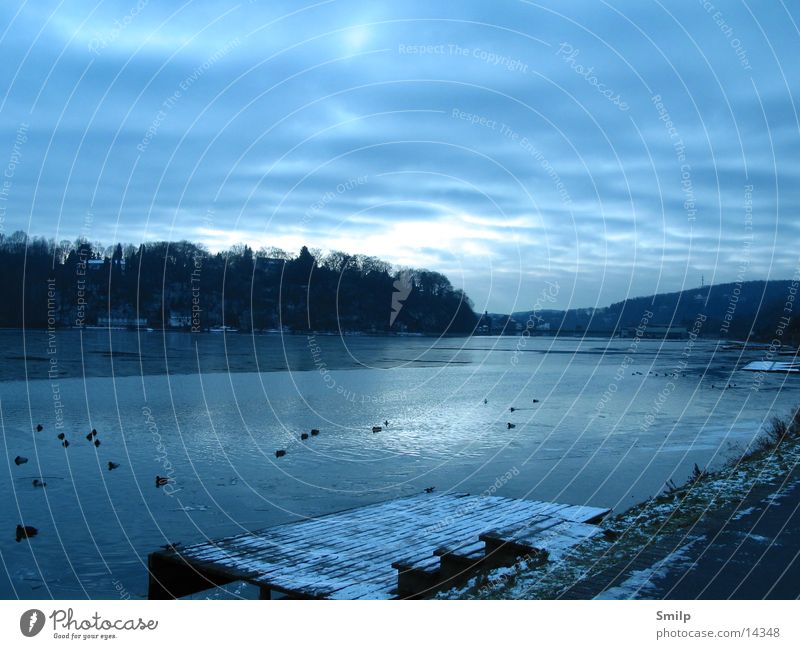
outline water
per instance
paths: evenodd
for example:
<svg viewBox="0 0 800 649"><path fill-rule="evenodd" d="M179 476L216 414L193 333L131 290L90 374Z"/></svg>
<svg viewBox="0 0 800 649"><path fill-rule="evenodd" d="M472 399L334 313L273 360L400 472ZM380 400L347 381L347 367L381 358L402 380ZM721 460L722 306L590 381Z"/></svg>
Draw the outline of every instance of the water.
<svg viewBox="0 0 800 649"><path fill-rule="evenodd" d="M0 517L0 595L6 598L146 596L146 554L169 541L189 543L419 492L425 487L474 493L490 490L500 495L612 507L619 512L659 491L667 479L684 480L695 463L715 467L746 445L772 414L785 415L799 400L799 377L748 373L737 369L765 352L724 352L708 341L641 342L634 350L630 340L522 338L407 338L206 334L63 331L52 340L40 332L0 331L0 410L3 437L0 491L6 496ZM40 528L37 538L16 543L13 529L20 522ZM102 444L96 448L84 436L95 427ZM155 475L170 475L169 487L155 488ZM299 435L317 427L322 434L302 443ZM65 450L55 435L62 430L72 444ZM37 476L47 481L45 490L31 486ZM370 431L386 419L389 423L380 434ZM14 465L17 454L30 458L28 464ZM286 457L275 459L275 449L287 449ZM108 460L122 464L109 473Z"/></svg>

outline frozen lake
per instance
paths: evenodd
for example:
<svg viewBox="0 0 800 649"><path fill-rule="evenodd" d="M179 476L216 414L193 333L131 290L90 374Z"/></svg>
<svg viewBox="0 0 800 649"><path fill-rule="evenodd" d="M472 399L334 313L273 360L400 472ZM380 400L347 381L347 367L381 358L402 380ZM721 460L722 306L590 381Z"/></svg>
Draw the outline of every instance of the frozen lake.
<svg viewBox="0 0 800 649"><path fill-rule="evenodd" d="M494 337L456 338L245 335L63 331L51 342L43 332L0 331L0 410L3 439L0 487L5 498L0 525L0 597L9 598L145 596L147 553L168 542L192 542L420 492L424 487L475 493L494 488L497 495L613 507L618 512L659 491L668 477L682 482L695 464L716 466L748 443L770 415L785 415L799 400L800 377L746 373L739 369L765 352L720 351L714 342L666 342L594 339ZM13 528L20 522L39 528L39 536L16 543ZM169 487L155 488L155 475L171 475ZM98 430L99 448L84 438L93 427ZM301 442L300 433L319 428L322 434ZM56 435L63 431L71 445L64 449ZM48 483L44 489L31 485L35 477ZM30 462L16 466L16 455L27 456ZM276 460L275 449L286 449L288 455ZM370 432L387 419L383 432ZM121 465L110 473L109 460Z"/></svg>

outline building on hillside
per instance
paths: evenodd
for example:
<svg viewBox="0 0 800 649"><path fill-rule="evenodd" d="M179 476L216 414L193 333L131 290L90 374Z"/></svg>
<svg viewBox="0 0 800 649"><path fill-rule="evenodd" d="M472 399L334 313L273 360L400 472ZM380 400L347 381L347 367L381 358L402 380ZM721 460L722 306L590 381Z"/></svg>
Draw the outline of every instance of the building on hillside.
<svg viewBox="0 0 800 649"><path fill-rule="evenodd" d="M118 316L99 316L97 320L98 326L105 327L146 327L148 323L147 318L141 318Z"/></svg>
<svg viewBox="0 0 800 649"><path fill-rule="evenodd" d="M688 338L689 333L687 327L678 325L662 324L649 324L637 331L637 328L631 327L623 328L621 332L621 337L627 337L632 338L638 335L640 338L659 339L683 339Z"/></svg>
<svg viewBox="0 0 800 649"><path fill-rule="evenodd" d="M192 316L190 315L177 314L173 312L174 313L170 313L169 322L169 326L173 328L186 328L192 326Z"/></svg>
<svg viewBox="0 0 800 649"><path fill-rule="evenodd" d="M487 310L483 314L480 318L476 326L475 331L477 334L488 335L492 332L492 319L489 315Z"/></svg>

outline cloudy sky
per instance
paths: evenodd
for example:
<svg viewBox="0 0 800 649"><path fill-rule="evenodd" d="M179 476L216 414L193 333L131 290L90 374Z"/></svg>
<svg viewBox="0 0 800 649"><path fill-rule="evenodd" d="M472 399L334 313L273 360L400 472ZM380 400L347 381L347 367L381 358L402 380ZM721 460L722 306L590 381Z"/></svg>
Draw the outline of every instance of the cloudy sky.
<svg viewBox="0 0 800 649"><path fill-rule="evenodd" d="M473 298L477 310L530 310L548 287L558 284L555 306L601 306L626 297L739 279L790 278L798 271L800 222L799 7L782 2L685 1L497 2L195 1L104 0L78 3L4 0L0 9L0 166L0 232L23 231L60 240L84 236L100 242L190 239L217 251L238 242L297 251L301 245L375 255L396 264L441 270Z"/></svg>

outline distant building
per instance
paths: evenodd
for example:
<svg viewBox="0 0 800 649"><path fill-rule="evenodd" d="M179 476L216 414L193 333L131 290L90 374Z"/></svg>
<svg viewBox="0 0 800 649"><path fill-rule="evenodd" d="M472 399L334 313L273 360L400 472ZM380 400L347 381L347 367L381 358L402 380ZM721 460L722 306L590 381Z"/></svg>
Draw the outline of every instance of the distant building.
<svg viewBox="0 0 800 649"><path fill-rule="evenodd" d="M491 333L495 335L513 335L523 330L523 325L510 316L503 316L494 319L492 322Z"/></svg>
<svg viewBox="0 0 800 649"><path fill-rule="evenodd" d="M169 319L169 326L173 328L184 328L192 326L192 315L186 315L171 313Z"/></svg>
<svg viewBox="0 0 800 649"><path fill-rule="evenodd" d="M689 333L687 327L683 326L666 324L649 324L645 327L641 328L638 332L639 338L662 339L681 339L688 338ZM632 327L622 329L621 337L637 337L637 329Z"/></svg>
<svg viewBox="0 0 800 649"><path fill-rule="evenodd" d="M257 260L258 265L267 270L280 271L286 263L286 260L281 258L259 257Z"/></svg>
<svg viewBox="0 0 800 649"><path fill-rule="evenodd" d="M88 259L86 262L86 266L88 270L95 271L103 270L108 260L104 259ZM124 271L126 267L126 261L123 257L122 259L109 260L113 266L117 266Z"/></svg>
<svg viewBox="0 0 800 649"><path fill-rule="evenodd" d="M492 330L492 319L489 315L487 310L480 318L476 326L476 333L480 334L489 335Z"/></svg>
<svg viewBox="0 0 800 649"><path fill-rule="evenodd" d="M97 320L97 325L104 327L146 327L148 322L146 318L135 318L116 316L109 317L107 316L100 316Z"/></svg>

